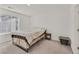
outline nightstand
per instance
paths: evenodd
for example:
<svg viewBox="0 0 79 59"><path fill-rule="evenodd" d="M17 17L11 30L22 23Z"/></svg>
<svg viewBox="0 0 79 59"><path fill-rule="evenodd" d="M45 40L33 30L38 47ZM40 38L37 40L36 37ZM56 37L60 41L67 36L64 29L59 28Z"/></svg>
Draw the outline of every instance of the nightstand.
<svg viewBox="0 0 79 59"><path fill-rule="evenodd" d="M45 38L46 39L51 40L51 33L46 33Z"/></svg>

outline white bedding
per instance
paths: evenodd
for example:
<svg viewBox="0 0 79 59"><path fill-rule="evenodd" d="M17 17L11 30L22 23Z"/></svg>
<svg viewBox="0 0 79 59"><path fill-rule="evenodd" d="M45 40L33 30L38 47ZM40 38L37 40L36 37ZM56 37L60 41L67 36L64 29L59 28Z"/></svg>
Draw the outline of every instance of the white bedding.
<svg viewBox="0 0 79 59"><path fill-rule="evenodd" d="M45 29L43 28L38 29L40 28L34 28L30 30L29 30L26 32L21 32L23 31L17 32L13 32L12 34L18 35L25 36L29 44L31 43L33 39L38 37L39 36L43 33L44 33Z"/></svg>

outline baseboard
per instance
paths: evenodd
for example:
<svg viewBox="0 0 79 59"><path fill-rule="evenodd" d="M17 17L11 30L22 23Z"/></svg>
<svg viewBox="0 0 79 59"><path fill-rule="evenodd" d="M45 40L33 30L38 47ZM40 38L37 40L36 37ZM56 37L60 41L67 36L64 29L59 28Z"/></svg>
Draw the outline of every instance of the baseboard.
<svg viewBox="0 0 79 59"><path fill-rule="evenodd" d="M50 40L57 41L61 41L57 39L52 39Z"/></svg>

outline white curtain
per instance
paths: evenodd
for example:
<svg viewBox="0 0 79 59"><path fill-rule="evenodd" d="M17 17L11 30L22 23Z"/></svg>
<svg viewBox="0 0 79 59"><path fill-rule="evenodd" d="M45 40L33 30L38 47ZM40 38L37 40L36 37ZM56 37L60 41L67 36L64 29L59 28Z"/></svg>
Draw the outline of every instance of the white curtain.
<svg viewBox="0 0 79 59"><path fill-rule="evenodd" d="M19 20L21 20L16 17L12 16L1 16L0 19L0 33L12 32L20 30L19 29L19 25L18 27L19 24Z"/></svg>
<svg viewBox="0 0 79 59"><path fill-rule="evenodd" d="M18 18L11 18L11 32L19 31L20 29L20 19Z"/></svg>

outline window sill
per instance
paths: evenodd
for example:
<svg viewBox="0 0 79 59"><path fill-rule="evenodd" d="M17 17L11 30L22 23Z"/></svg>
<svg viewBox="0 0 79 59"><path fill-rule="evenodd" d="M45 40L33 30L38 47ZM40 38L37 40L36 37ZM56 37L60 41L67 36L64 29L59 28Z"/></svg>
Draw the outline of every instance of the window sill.
<svg viewBox="0 0 79 59"><path fill-rule="evenodd" d="M4 33L0 33L0 35L4 35L11 34L11 32L8 32Z"/></svg>

